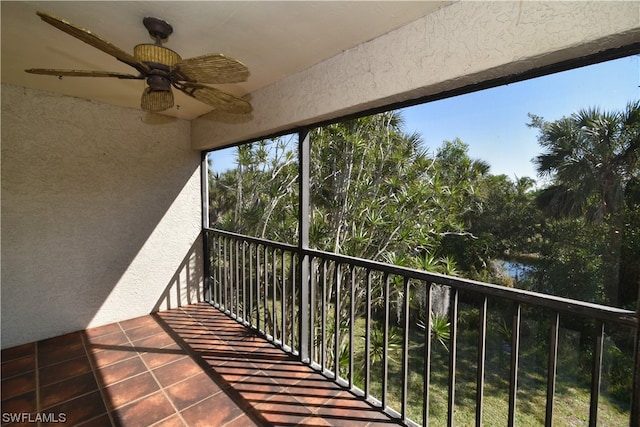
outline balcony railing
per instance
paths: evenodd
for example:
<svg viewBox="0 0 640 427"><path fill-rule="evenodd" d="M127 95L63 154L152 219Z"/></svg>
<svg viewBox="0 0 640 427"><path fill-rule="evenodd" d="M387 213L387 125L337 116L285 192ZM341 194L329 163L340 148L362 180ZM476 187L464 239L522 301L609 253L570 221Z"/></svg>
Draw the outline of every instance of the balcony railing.
<svg viewBox="0 0 640 427"><path fill-rule="evenodd" d="M209 261L206 288L207 299L239 322L260 332L271 341L336 382L408 424L429 425L430 420L448 424L469 424L460 412L466 412L477 425L482 425L489 389L504 402L504 423L515 426L518 414L517 403L530 405L535 398L541 403L537 419L552 426L556 406L568 398L557 391L558 383L566 380L561 369L570 369L577 359L571 357L573 346L590 346L582 353L590 354L587 414L589 425L597 425L605 360L607 354L608 332L625 330L632 343L638 334L638 316L631 311L417 270L269 241L207 228L205 232ZM631 401L631 414L637 413L638 395ZM638 377L632 362L628 371ZM632 349L637 359L637 342Z"/></svg>

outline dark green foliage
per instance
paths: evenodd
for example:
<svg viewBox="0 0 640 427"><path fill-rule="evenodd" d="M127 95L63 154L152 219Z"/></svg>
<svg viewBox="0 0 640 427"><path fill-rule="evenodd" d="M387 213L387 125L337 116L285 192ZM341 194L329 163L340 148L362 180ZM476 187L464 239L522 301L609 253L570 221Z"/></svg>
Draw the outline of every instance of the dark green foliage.
<svg viewBox="0 0 640 427"><path fill-rule="evenodd" d="M547 179L543 188L537 188L534 179L492 175L486 162L469 158L468 145L458 139L444 142L433 154L424 149L419 135L404 133L401 113L389 112L314 129L311 133L311 198L310 243L315 249L511 286L597 303L609 303L635 309L640 279L640 103L630 104L625 111L604 113L592 108L549 123L534 115L529 126L538 129L542 152L535 160L539 173ZM296 243L298 231L298 167L295 141L284 138L239 146L235 169L210 177L210 219L213 227L287 243ZM350 356L348 308L353 303L357 319L365 316L364 269L340 270L340 290L332 285L337 266L327 261L326 272L328 288L324 305L327 323L325 342L329 368L339 357L340 373L347 376ZM447 317L448 295L443 286L433 302L440 312L426 314L426 284L411 282L409 297L411 332L410 362L420 367L425 320L431 315L433 347L433 383L447 383L440 370L446 370L451 318ZM580 371L589 372L594 338L594 322L579 318L563 319L561 349L561 384L588 384L589 375L582 379ZM500 390L507 385L512 322L511 304L494 301L488 324L487 363L487 390ZM522 365L533 370L521 383L534 397L536 389L544 390L549 324L548 313L523 308ZM621 402L629 395L631 345L627 335L607 332L603 393ZM405 291L402 276L389 278L389 364L397 369L402 332L402 303ZM372 281L371 375L381 373L384 275L374 271ZM468 299L459 313L459 354L471 361L480 318L476 302ZM529 273L515 280L500 269L497 259L526 263ZM354 376L356 384L364 383L364 348L355 345ZM339 343L335 344L335 308L340 296ZM315 313L321 313L321 294L317 289ZM352 279L356 287L353 302L349 294ZM314 351L318 354L319 338L314 335ZM317 270L318 284L325 273Z"/></svg>
<svg viewBox="0 0 640 427"><path fill-rule="evenodd" d="M298 184L297 143L292 136L269 140L263 140L253 143L241 145L237 148L236 168L209 176L209 209L210 223L212 227L281 242L292 243L297 242L298 200Z"/></svg>
<svg viewBox="0 0 640 427"><path fill-rule="evenodd" d="M541 190L537 197L538 206L551 218L577 218L589 225L603 225L600 236L608 246L601 251L591 253L601 255L604 293L604 300L612 305L623 305L627 302L620 299L620 295L627 292L620 280L621 252L625 234L634 233L638 226L624 220L632 218L627 210L634 207L633 197L635 184L640 176L640 102L628 103L626 110L603 112L596 108L585 109L552 122L546 122L540 117L531 115L530 126L539 129L539 142L545 151L535 159L540 174L553 180L549 186ZM638 277L624 280L638 281ZM633 264L638 262L625 259Z"/></svg>

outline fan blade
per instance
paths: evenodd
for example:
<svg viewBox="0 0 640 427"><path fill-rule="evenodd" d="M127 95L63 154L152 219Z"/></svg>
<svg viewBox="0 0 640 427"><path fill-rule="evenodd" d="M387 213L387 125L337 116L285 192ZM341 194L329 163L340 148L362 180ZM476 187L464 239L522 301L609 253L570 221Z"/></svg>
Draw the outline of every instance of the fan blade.
<svg viewBox="0 0 640 427"><path fill-rule="evenodd" d="M246 114L252 112L252 107L250 103L220 90L196 83L184 83L174 85L183 92L192 97L215 108L226 112L238 114Z"/></svg>
<svg viewBox="0 0 640 427"><path fill-rule="evenodd" d="M172 91L161 91L153 90L148 86L144 91L141 98L141 108L145 111L154 112L158 112L163 111L170 108L174 105L174 97Z"/></svg>
<svg viewBox="0 0 640 427"><path fill-rule="evenodd" d="M112 77L122 79L143 79L145 76L138 76L113 72L101 71L79 70L71 70L49 69L39 69L35 68L25 70L25 72L34 74L49 75L61 77L61 76L84 77Z"/></svg>
<svg viewBox="0 0 640 427"><path fill-rule="evenodd" d="M96 48L135 68L142 73L149 71L149 67L145 64L139 61L133 56L129 54L107 41L99 37L88 30L81 28L62 19L49 14L39 11L37 13L43 21Z"/></svg>
<svg viewBox="0 0 640 427"><path fill-rule="evenodd" d="M234 83L246 81L249 76L249 71L246 65L235 59L227 57L221 54L210 54L183 60L174 66L175 73L180 79L192 82L221 84L224 83Z"/></svg>

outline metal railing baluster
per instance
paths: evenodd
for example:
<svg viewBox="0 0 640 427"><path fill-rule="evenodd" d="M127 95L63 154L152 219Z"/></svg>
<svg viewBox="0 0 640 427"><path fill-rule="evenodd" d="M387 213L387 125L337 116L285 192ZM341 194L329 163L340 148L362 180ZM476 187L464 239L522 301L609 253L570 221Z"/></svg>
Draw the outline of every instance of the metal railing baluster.
<svg viewBox="0 0 640 427"><path fill-rule="evenodd" d="M218 287L218 308L223 309L224 307L224 300L226 280L225 279L225 265L226 261L224 257L224 246L226 241L226 237L220 236L218 243L218 280L219 278Z"/></svg>
<svg viewBox="0 0 640 427"><path fill-rule="evenodd" d="M457 342L457 325L459 292L454 288L450 290L451 294L450 303L450 322L449 355L449 384L448 405L447 420L449 426L454 426L455 395L456 377Z"/></svg>
<svg viewBox="0 0 640 427"><path fill-rule="evenodd" d="M229 285L229 268L228 251L229 239L225 237L223 247L224 253L223 257L224 267L224 293L223 304L224 312L227 313L229 312L228 307Z"/></svg>
<svg viewBox="0 0 640 427"><path fill-rule="evenodd" d="M271 326L268 319L268 302L269 274L269 268L268 249L265 244L263 247L263 257L264 273L262 301L263 311L263 323L264 333L268 335L268 330Z"/></svg>
<svg viewBox="0 0 640 427"><path fill-rule="evenodd" d="M255 326L254 321L253 311L254 307L254 275L255 273L254 268L254 264L255 244L249 242L249 302L248 319L250 325Z"/></svg>
<svg viewBox="0 0 640 427"><path fill-rule="evenodd" d="M309 263L311 271L310 276L310 295L309 299L310 309L309 313L310 347L310 364L317 363L320 358L318 354L315 339L317 329L316 326L316 317L315 313L317 285L317 276L318 272L316 270L317 265L315 256L310 258ZM300 319L301 322L307 320Z"/></svg>
<svg viewBox="0 0 640 427"><path fill-rule="evenodd" d="M340 302L341 294L341 264L335 262L334 273L334 279L335 291L334 295L335 299L334 310L334 375L337 380L340 376L340 328L341 306Z"/></svg>
<svg viewBox="0 0 640 427"><path fill-rule="evenodd" d="M512 427L515 425L518 376L519 353L521 314L521 304L515 302L512 326L511 358L510 367L509 399L508 420L508 426Z"/></svg>
<svg viewBox="0 0 640 427"><path fill-rule="evenodd" d="M479 311L478 350L476 392L476 426L478 427L482 426L482 419L484 398L485 357L486 359L486 334L488 299L484 295Z"/></svg>
<svg viewBox="0 0 640 427"><path fill-rule="evenodd" d="M476 426L482 425L484 403L484 383L486 374L488 298L511 302L513 306L510 357L508 425L515 426L519 371L519 352L522 324L522 309L527 307L548 309L551 313L549 339L545 425L552 426L559 350L560 314L567 313L593 320L596 325L596 340L593 361L590 407L590 425L597 425L604 347L604 322L633 329L633 334L637 334L638 318L632 311L442 275L325 252L311 250L222 231L206 229L209 247L210 283L209 302L236 320L255 328L272 341L280 342L284 350L294 354L301 345L302 323L306 323L305 362L358 393L408 424L413 423L408 414L413 405L409 396L411 332L411 288L416 289L418 280L426 286L426 323L424 327L424 357L422 423L427 426L429 421L432 326L433 284L450 288L449 371L447 421L450 426L454 423L456 391L457 335L460 292L480 296L478 332L475 412ZM399 404L389 393L396 391L396 382L390 382L391 370L397 366L388 361L392 350L393 331L391 310L397 310L403 330ZM348 322L349 378L342 376L340 358L341 342L348 339L341 329L342 321ZM358 332L356 318L362 310L365 317L363 348L357 346L355 337ZM364 392L354 383L360 373L356 351L363 351L364 369ZM378 319L382 333L381 349L373 348ZM305 319L300 306L303 287L308 294ZM372 361L376 368L380 355L381 377L372 378ZM304 288L295 277L307 277L309 283ZM300 259L305 259L308 273L302 274ZM365 306L355 305L359 295L365 297ZM404 292L396 308L395 292ZM333 340L329 339L327 326L335 329ZM401 278L404 282L404 289L394 286ZM379 395L372 395L372 388L379 390ZM333 348L334 360L327 354ZM372 360L378 349L381 354ZM334 325L327 324L333 316ZM379 294L383 300L378 304Z"/></svg>
<svg viewBox="0 0 640 427"><path fill-rule="evenodd" d="M240 273L239 250L239 240L234 239L234 247L235 251L234 256L234 273L235 275L233 283L234 285L234 292L235 300L234 298L235 306L235 317L238 318L239 311L240 305Z"/></svg>
<svg viewBox="0 0 640 427"><path fill-rule="evenodd" d="M365 372L364 387L365 387L364 394L367 399L370 395L370 377L371 371L370 367L371 359L371 312L372 298L371 279L372 271L367 268L366 275L366 303L365 338Z"/></svg>
<svg viewBox="0 0 640 427"><path fill-rule="evenodd" d="M349 329L349 389L352 389L354 386L354 344L355 310L355 305L354 301L355 297L355 267L351 265L350 272L350 287L349 308L350 312Z"/></svg>
<svg viewBox="0 0 640 427"><path fill-rule="evenodd" d="M387 393L388 385L388 372L389 330L390 311L389 302L389 274L385 272L383 280L384 286L383 294L384 306L383 342L382 365L382 397L381 404L383 409L386 409L388 405Z"/></svg>
<svg viewBox="0 0 640 427"><path fill-rule="evenodd" d="M227 239L226 246L226 261L225 265L226 271L226 283L227 295L225 303L225 312L229 315L233 312L233 308L232 304L233 298L233 266L232 251L233 239Z"/></svg>
<svg viewBox="0 0 640 427"><path fill-rule="evenodd" d="M287 339L286 326L287 328L286 313L286 306L287 308L286 299L287 293L286 288L289 283L285 274L285 258L286 254L284 250L281 250L281 314L281 342L283 346L286 345Z"/></svg>
<svg viewBox="0 0 640 427"><path fill-rule="evenodd" d="M552 312L550 331L547 377L547 391L546 402L545 427L551 427L553 424L553 410L556 379L557 360L558 354L559 322L559 312Z"/></svg>
<svg viewBox="0 0 640 427"><path fill-rule="evenodd" d="M277 340L278 332L278 323L277 308L276 304L277 300L277 249L273 247L272 252L271 266L272 272L271 278L272 280L272 295L271 299L272 305L271 315L272 323L272 340L275 341Z"/></svg>
<svg viewBox="0 0 640 427"><path fill-rule="evenodd" d="M214 259L210 260L210 262L214 263L212 270L213 274L212 287L212 291L211 295L214 306L218 306L219 302L219 295L218 297L219 289L219 259L220 261L218 250L219 252L219 243L220 236L214 235L212 239L212 252L214 255Z"/></svg>
<svg viewBox="0 0 640 427"><path fill-rule="evenodd" d="M290 252L290 256L291 288L291 303L289 309L291 313L289 329L290 329L290 340L292 352L296 355L299 351L299 343L296 342L295 334L296 328L296 318L295 314L296 300L296 277L298 277L297 270L297 258L295 252Z"/></svg>
<svg viewBox="0 0 640 427"><path fill-rule="evenodd" d="M261 279L261 273L262 269L260 261L260 249L261 245L258 244L255 248L256 258L256 327L258 331L262 331L261 326L262 326L261 317L261 285L260 287Z"/></svg>
<svg viewBox="0 0 640 427"><path fill-rule="evenodd" d="M432 336L431 332L432 326L432 297L431 292L432 284L430 283L425 283L426 289L426 301L425 303L426 319L424 335L425 343L424 355L423 400L423 426L428 427L429 423L430 379L431 346Z"/></svg>
<svg viewBox="0 0 640 427"><path fill-rule="evenodd" d="M410 283L408 277L404 277L403 298L403 344L402 367L402 391L401 412L402 420L406 423L408 419L407 414L408 387L409 355L409 317Z"/></svg>
<svg viewBox="0 0 640 427"><path fill-rule="evenodd" d="M242 259L241 257L242 265L242 294L241 307L242 309L241 318L243 322L246 322L247 315L246 314L247 306L246 295L247 291L246 286L247 266L246 259L246 246L247 246L246 242L242 241L241 246L242 244Z"/></svg>
<svg viewBox="0 0 640 427"><path fill-rule="evenodd" d="M326 345L327 347L326 338L326 329L327 295L327 268L326 261L324 258L322 261L322 293L321 316L321 364L323 372L326 368L327 362Z"/></svg>

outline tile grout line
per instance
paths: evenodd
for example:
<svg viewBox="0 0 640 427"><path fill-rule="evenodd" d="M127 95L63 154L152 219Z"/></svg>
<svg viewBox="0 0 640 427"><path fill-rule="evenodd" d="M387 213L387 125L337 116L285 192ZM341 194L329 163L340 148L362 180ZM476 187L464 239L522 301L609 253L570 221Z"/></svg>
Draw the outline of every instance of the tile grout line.
<svg viewBox="0 0 640 427"><path fill-rule="evenodd" d="M124 326L119 322L117 322L119 332L113 332L104 336L123 332L125 340L123 343L129 343L134 349L131 358L138 356L142 362L145 370L132 376L128 376L113 384L119 384L129 379L141 376L146 372L150 373L156 384L173 409L173 413L155 422L150 426L157 426L173 418L176 413L178 418L184 425L188 425L181 413L200 404L205 400L217 395L225 390L219 390L213 394L207 393L205 397L179 410L174 402L169 398L168 389L177 384L185 383L201 373L199 372L181 380L168 385L165 387L160 384L159 380L151 367L154 361L147 362L142 358L142 354L135 350L136 344L128 333L145 327L149 328L158 324L163 327L164 331L151 335L154 336L164 334L171 338L173 342L162 347L157 345L149 345L150 348L161 348L177 345L180 353L196 362L205 373L209 370L215 370L215 367L206 363L206 359L204 359L204 365L199 362L202 357L201 353L218 344L213 344L201 350L192 348L182 337L168 322L174 323L159 316L157 317L152 315L153 322L136 327L131 327L125 330ZM178 323L181 321L188 321L183 330L178 326L179 331L189 334L191 328L200 330L202 333L194 336L193 338L205 337L214 340L218 340L227 345L237 354L231 356L229 360L220 359L222 366L227 365L227 362L240 361L245 361L246 357L241 356L242 350L246 351L250 349L249 353L258 352L263 348L261 347L245 346L243 338L237 337L229 331L227 331L226 322L218 324L215 320L217 312L213 316L203 311L187 311L179 306L174 319ZM272 383L282 389L278 392L273 394L267 400L275 398L282 393L286 394L292 398L294 402L310 409L309 417L319 417L324 419L323 415L319 415L320 408L337 397L333 392L328 396L322 394L312 398L322 397L322 403L317 405L311 403L311 407L303 402L304 398L299 399L297 395L298 391L296 387L306 382L306 377L304 378L296 378L295 382L288 384L281 384L277 381L270 379ZM97 381L98 390L105 405L106 414L112 426L116 425L117 418L116 417L117 413L116 409L111 410L106 404L109 400L109 390L105 390L107 386L103 387L101 381L98 381L102 368L97 367L97 362L93 359L92 344L89 336L84 334L80 333L81 341L85 354L88 359L89 364L93 378ZM39 412L43 410L43 404L42 400L46 398L46 393L42 393L41 386L43 374L47 378L46 373L40 373L39 360L43 355L39 354L39 346L37 342L34 345L35 378L36 410ZM260 372L264 372L266 378L269 378L269 373L270 369L274 368L279 371L283 370L283 375L287 375L289 361L283 359L282 363L273 361L268 367L259 368L255 366ZM243 416L247 416L253 420L253 418L248 414L247 409L252 409L252 404L248 408L235 404L240 408L242 412L233 418L224 422L221 427L241 420ZM88 425L100 419L103 419L104 413L96 415L92 418L81 421L79 425ZM152 394L158 393L155 391L146 395L134 400L127 401L119 407L122 407L146 399ZM253 376L249 374L242 378L229 384L231 390L235 389L236 385L243 382ZM87 375L88 371L86 374L79 374L59 380L47 385L55 384L80 375ZM377 421L371 418L366 424L367 427L371 427L377 425ZM158 366L157 365L154 369L169 365L177 361L172 361ZM67 361L65 360L48 366L54 367ZM274 344L267 341L267 348L271 349ZM349 390L339 387L337 391L345 391L349 394ZM169 327L176 335L175 336L166 329L165 325ZM311 373L318 372L307 366ZM81 396L75 396L65 401L66 402ZM139 341L150 337L144 337L135 339ZM82 395L83 397L94 392L91 391ZM42 427L42 422L38 421L37 426ZM275 346L274 348L283 351L280 347ZM231 325L236 326L236 323L232 321ZM50 404L48 408L54 408ZM149 350L146 354L154 351ZM329 379L325 378L326 381L332 381ZM48 354L45 352L45 359ZM241 349L237 353L236 349ZM279 370L278 366L283 366ZM208 344L203 341L202 344ZM392 421L398 421L392 418ZM82 356L77 356L78 359Z"/></svg>
<svg viewBox="0 0 640 427"><path fill-rule="evenodd" d="M116 425L114 420L109 409L106 404L108 400L106 394L105 396L99 377L98 379L99 372L99 368L93 364L94 362L89 350L87 340L84 333L81 333L81 340L88 360L91 367L92 373L105 407L106 413L112 426Z"/></svg>
<svg viewBox="0 0 640 427"><path fill-rule="evenodd" d="M202 323L199 319L194 317L189 313L181 309L182 314L190 318L198 326L211 333L211 335L217 339L221 339L208 326ZM189 357L193 360L202 368L205 375L209 376L203 366L198 361L194 360L194 357L201 357L198 351L192 348L185 341L185 345L190 348L184 350L189 354ZM225 393L224 389L221 388L218 392L202 399L184 408L183 411L187 410L220 393ZM241 407L236 405L241 410L241 414L224 424L225 425L236 419L246 415L246 410ZM197 335L196 337L207 335L206 333ZM248 376L239 381L241 382L250 377ZM210 369L215 370L211 365L207 368ZM179 332L174 331L179 335ZM215 346L212 343L211 347ZM181 347L183 346L179 343L178 343ZM188 379L179 382L183 382Z"/></svg>
<svg viewBox="0 0 640 427"><path fill-rule="evenodd" d="M159 381L153 371L147 363L142 357L139 357L143 364L158 386L160 391L171 406L173 408L174 412L183 423L183 425L188 426L182 415L168 395L165 390L165 389ZM127 334L125 330L120 326L130 344L135 347L134 343ZM173 414L166 417L161 420L158 420L154 425L174 415ZM149 314L155 323L158 324L157 319L151 314ZM184 352L186 350L178 343L177 343ZM171 362L161 366L169 365L174 362ZM166 334L166 330L162 332ZM141 398L136 401L142 400ZM188 352L186 354L188 357Z"/></svg>
<svg viewBox="0 0 640 427"><path fill-rule="evenodd" d="M279 393L275 394L285 393L293 398L295 401L309 409L310 409L310 413L309 417L319 417L324 419L319 413L322 405L325 405L329 402L333 401L336 397L335 395L329 396L324 396L323 403L314 408L309 408L309 406L297 398L294 390L295 386L300 384L304 382L306 378L300 378L295 383L284 386L285 385L280 385L282 389ZM369 420L366 425L368 427L375 425L375 421ZM349 391L341 387L337 390L350 392ZM267 401L275 397L272 395ZM282 350L281 347L276 346L276 348ZM272 367L277 365L277 363L273 363ZM312 369L311 368L312 372L318 372ZM325 378L325 380L331 381L330 380ZM353 397L357 397L356 396L352 394ZM270 342L270 344L274 344Z"/></svg>
<svg viewBox="0 0 640 427"><path fill-rule="evenodd" d="M231 420L228 421L224 423L221 427L227 426L228 425L243 417L243 416L247 416L248 418L248 415L243 411L241 414Z"/></svg>
<svg viewBox="0 0 640 427"><path fill-rule="evenodd" d="M38 398L37 397L38 412L39 412L45 409L50 409L57 406L91 394L96 391L90 391L74 396L70 397L67 399L56 403L45 408L43 408L40 398L40 381L39 369L36 369L37 394ZM96 382L99 391L101 389L100 382L97 380L91 358L87 349L87 346L85 342L85 338L81 332L80 337L85 353L84 357L86 357L91 369L91 373ZM45 388L80 376L90 374L88 372L64 378L46 385ZM84 356L77 356L77 357L45 366L44 368L54 367L68 361L82 358ZM99 414L94 417L84 421L80 422L79 426L87 423L101 416L103 414ZM101 397L104 403L104 396L101 395ZM42 422L38 422L39 427Z"/></svg>
<svg viewBox="0 0 640 427"><path fill-rule="evenodd" d="M198 353L191 348L183 348L181 343L177 342L180 347L187 353L188 357L192 360L201 368L203 367L197 362L199 361L194 360L194 353ZM180 313L193 321L198 325L202 327L206 330L208 330L208 328L184 310L180 309ZM221 388L218 393L208 396L193 404L183 408L183 411L188 409L219 393L224 392ZM176 383L177 384L187 380L193 378L193 376ZM179 413L181 418L186 425L189 425L182 417L181 413ZM185 345L189 345L185 341ZM207 376L206 371L203 371ZM179 336L178 332L175 333ZM203 334L197 335L199 336Z"/></svg>
<svg viewBox="0 0 640 427"><path fill-rule="evenodd" d="M198 324L199 324L214 337L232 348L232 349L236 354L237 352L234 346L230 345L226 337L222 337L216 332L214 328L194 318ZM243 416L251 417L248 412L259 412L253 403L247 402L245 407L237 405L241 410L243 412L235 418L226 422L224 425L227 425ZM268 397L266 401L276 397L280 393L284 392L285 388L269 377L265 369L259 368L256 365L257 372L264 372L266 377L274 384L282 388L283 389ZM252 375L247 375L233 384L229 383L229 388L235 390L236 385L252 378ZM209 365L209 369L215 371L215 367ZM225 361L219 366L224 366L229 361ZM256 348L249 353L260 350ZM235 326L237 322L230 323ZM220 313L217 310L216 315ZM198 351L192 350L196 353Z"/></svg>

